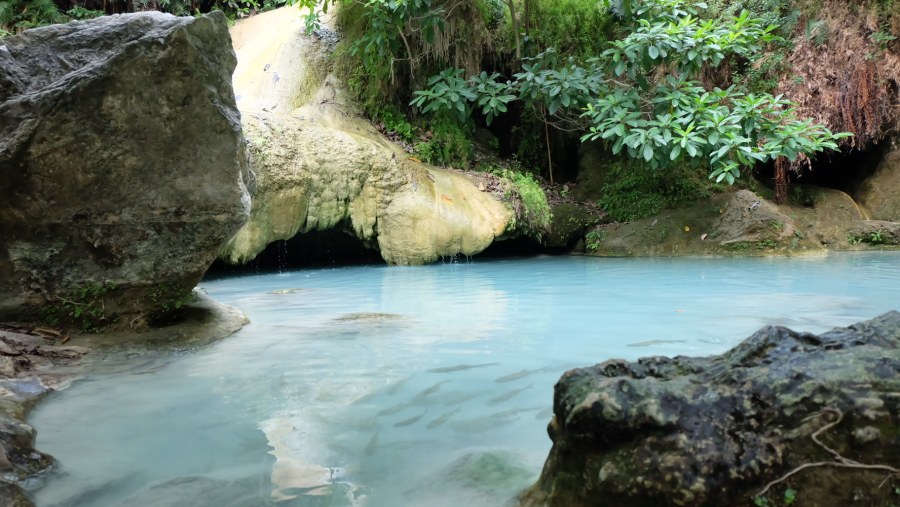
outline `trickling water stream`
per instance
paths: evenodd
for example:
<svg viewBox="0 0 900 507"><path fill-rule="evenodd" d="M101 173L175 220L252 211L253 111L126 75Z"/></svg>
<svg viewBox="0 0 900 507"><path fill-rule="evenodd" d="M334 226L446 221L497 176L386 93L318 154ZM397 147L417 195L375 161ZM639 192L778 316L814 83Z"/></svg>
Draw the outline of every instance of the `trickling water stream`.
<svg viewBox="0 0 900 507"><path fill-rule="evenodd" d="M900 297L900 254L871 252L804 259L607 259L574 257L445 264L411 268L375 266L299 271L211 280L201 285L212 297L243 309L252 322L236 335L199 351L134 359L104 368L41 403L30 419L38 431L37 446L60 460L60 469L36 495L39 506L178 505L204 506L293 505L445 506L497 506L535 479L551 445L544 429L551 416L553 384L566 369L617 357L721 353L768 322L816 332L859 321L896 308Z"/></svg>

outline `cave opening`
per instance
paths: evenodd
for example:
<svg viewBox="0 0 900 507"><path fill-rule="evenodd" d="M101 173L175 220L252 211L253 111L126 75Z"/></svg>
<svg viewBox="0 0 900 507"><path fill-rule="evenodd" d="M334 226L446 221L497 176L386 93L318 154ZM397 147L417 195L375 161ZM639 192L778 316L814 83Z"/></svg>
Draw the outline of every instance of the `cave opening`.
<svg viewBox="0 0 900 507"><path fill-rule="evenodd" d="M790 175L791 185L812 185L839 190L855 198L857 192L864 181L873 175L879 163L891 147L889 141L878 144L873 143L861 148L845 149L839 152L827 152L821 153L814 159L810 168L804 166L799 173L793 171ZM770 187L774 187L774 164L768 163L756 169L754 176L759 181Z"/></svg>
<svg viewBox="0 0 900 507"><path fill-rule="evenodd" d="M251 261L241 265L231 265L217 259L207 272L207 277L224 275L275 272L296 269L378 264L385 264L378 250L368 247L363 241L339 228L334 228L323 231L313 231L296 235L288 240L278 240L271 243Z"/></svg>

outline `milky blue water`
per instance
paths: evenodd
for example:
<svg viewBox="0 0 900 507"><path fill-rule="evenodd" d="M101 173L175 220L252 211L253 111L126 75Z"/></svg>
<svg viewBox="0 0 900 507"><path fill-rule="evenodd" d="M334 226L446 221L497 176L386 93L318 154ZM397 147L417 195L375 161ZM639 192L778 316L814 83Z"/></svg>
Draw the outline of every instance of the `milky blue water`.
<svg viewBox="0 0 900 507"><path fill-rule="evenodd" d="M61 467L35 495L40 506L177 505L207 506L242 505L498 506L536 478L551 444L545 430L551 416L553 384L566 369L614 358L634 359L646 355L705 355L723 352L766 323L817 332L863 320L900 306L900 254L896 253L834 254L821 258L665 259L544 258L441 264L423 267L356 267L308 270L205 281L201 287L213 298L241 308L252 322L235 335L195 352L140 358L126 368L100 370L41 403L31 416L40 449L56 456Z"/></svg>

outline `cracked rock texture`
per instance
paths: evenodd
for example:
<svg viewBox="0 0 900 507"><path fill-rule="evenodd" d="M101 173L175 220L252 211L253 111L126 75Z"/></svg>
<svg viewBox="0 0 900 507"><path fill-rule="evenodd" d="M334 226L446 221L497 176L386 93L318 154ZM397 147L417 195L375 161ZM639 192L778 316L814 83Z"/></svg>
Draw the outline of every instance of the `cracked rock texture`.
<svg viewBox="0 0 900 507"><path fill-rule="evenodd" d="M864 322L816 335L773 326L765 327L723 355L705 358L651 357L632 362L614 360L565 373L555 387L554 417L548 428L553 445L539 481L521 497L522 505L635 507L752 505L750 499L769 481L803 463L833 460L831 455L812 441L811 434L836 418L828 409L839 409L845 416L839 425L824 432L820 439L844 457L864 463L900 466L900 315L894 311ZM797 506L855 505L891 505L895 484L884 471L824 467L807 469L793 476L787 484L797 491ZM771 499L782 501L777 488Z"/></svg>
<svg viewBox="0 0 900 507"><path fill-rule="evenodd" d="M112 16L34 29L0 40L0 192L4 197L0 202L0 318L30 319L47 305L83 305L85 293L105 286L103 299L92 304L104 312L102 323L140 324L165 308L167 301L191 292L223 245L247 219L250 203L246 183L250 177L247 153L230 78L236 63L224 14L216 13L197 18L148 13Z"/></svg>

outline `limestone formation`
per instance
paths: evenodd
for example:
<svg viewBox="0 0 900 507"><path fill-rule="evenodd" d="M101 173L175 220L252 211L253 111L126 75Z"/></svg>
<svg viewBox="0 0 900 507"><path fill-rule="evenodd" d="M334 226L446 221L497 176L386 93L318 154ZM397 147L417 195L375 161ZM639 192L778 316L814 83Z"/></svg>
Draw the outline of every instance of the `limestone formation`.
<svg viewBox="0 0 900 507"><path fill-rule="evenodd" d="M891 479L891 470L900 467L900 440L896 439L900 406L900 313L894 311L864 322L816 335L773 326L766 327L723 355L709 358L649 357L633 362L615 360L565 373L555 387L554 417L548 429L553 445L539 481L522 498L523 505L580 507L595 505L632 507L753 505L753 499L767 483L806 463L825 462L827 466L811 467L793 475L789 483L775 485L766 504L779 506L788 485L796 492L798 505L890 505L897 478ZM813 434L821 429L822 446L813 440Z"/></svg>
<svg viewBox="0 0 900 507"><path fill-rule="evenodd" d="M340 229L379 250L385 261L394 264L421 264L457 254L473 255L483 250L506 231L513 212L460 173L432 167L411 159L403 150L389 142L358 114L327 62L337 34L326 29L307 37L299 13L288 8L262 14L237 24L233 32L239 63L234 79L257 182L250 219L222 252L221 258L231 263L242 263L254 258L270 243L312 231Z"/></svg>
<svg viewBox="0 0 900 507"><path fill-rule="evenodd" d="M231 84L231 74L236 64L223 14L181 18L159 13L139 13L33 29L0 41L0 228L0 318L32 318L40 307L43 318L77 321L88 315L93 319L85 328L110 324L143 326L154 314L170 309L198 282L223 245L246 220L249 209L247 154Z"/></svg>
<svg viewBox="0 0 900 507"><path fill-rule="evenodd" d="M772 240L776 241L791 237L795 231L795 226L792 219L780 211L776 205L759 197L749 190L739 190L731 198L723 209L720 217L715 226L714 239L722 245L744 242L755 242L765 240Z"/></svg>
<svg viewBox="0 0 900 507"><path fill-rule="evenodd" d="M897 196L900 192L900 149L895 149L887 153L878 165L874 174L863 183L857 194L857 199L867 212L870 219L877 220L900 222L900 200Z"/></svg>

